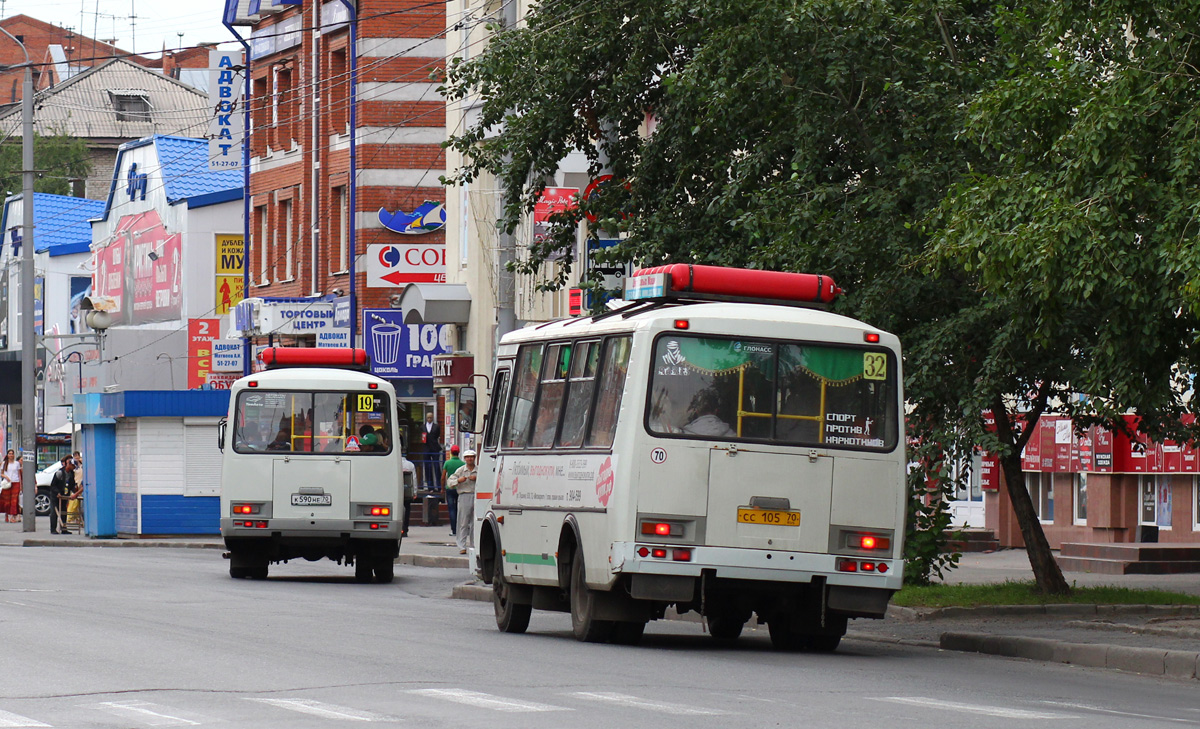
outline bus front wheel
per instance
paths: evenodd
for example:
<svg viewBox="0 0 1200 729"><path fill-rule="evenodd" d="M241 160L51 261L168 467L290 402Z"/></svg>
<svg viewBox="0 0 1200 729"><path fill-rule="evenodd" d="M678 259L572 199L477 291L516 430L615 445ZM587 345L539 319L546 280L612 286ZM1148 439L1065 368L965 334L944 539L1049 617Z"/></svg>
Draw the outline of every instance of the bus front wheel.
<svg viewBox="0 0 1200 729"><path fill-rule="evenodd" d="M577 549L572 564L570 588L570 609L572 620L573 633L577 639L583 642L607 642L612 634L614 625L610 622L596 619L596 603L594 591L586 586L584 562L581 548Z"/></svg>
<svg viewBox="0 0 1200 729"><path fill-rule="evenodd" d="M524 633L528 627L532 610L532 604L516 604L512 599L511 591L503 574L503 561L497 551L492 576L493 602L497 626L502 632L511 633Z"/></svg>

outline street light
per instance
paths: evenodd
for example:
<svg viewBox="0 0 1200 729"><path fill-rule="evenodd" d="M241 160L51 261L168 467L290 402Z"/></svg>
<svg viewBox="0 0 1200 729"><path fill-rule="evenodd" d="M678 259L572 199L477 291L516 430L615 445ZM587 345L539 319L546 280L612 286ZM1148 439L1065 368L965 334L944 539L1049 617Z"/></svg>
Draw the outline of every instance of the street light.
<svg viewBox="0 0 1200 729"><path fill-rule="evenodd" d="M60 360L64 363L74 361L78 364L77 394L80 394L82 389L82 373L83 355L78 351L72 351L65 357Z"/></svg>
<svg viewBox="0 0 1200 729"><path fill-rule="evenodd" d="M165 352L157 354L156 361L164 357L168 359L170 376L171 390L174 390L173 372L174 368L173 362L175 357Z"/></svg>

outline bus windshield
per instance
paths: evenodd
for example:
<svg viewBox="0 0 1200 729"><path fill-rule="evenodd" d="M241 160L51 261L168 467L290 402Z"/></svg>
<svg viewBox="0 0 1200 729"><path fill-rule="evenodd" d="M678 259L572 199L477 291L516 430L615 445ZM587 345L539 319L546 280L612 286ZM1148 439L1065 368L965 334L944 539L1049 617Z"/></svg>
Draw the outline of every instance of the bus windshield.
<svg viewBox="0 0 1200 729"><path fill-rule="evenodd" d="M672 334L660 336L656 342L646 424L652 434L688 438L759 441L791 445L840 447L890 452L899 441L895 357L889 350L772 340L720 338Z"/></svg>
<svg viewBox="0 0 1200 729"><path fill-rule="evenodd" d="M240 453L338 453L386 454L391 451L391 423L389 398L385 394L358 392L244 391L239 394L234 425L234 451Z"/></svg>

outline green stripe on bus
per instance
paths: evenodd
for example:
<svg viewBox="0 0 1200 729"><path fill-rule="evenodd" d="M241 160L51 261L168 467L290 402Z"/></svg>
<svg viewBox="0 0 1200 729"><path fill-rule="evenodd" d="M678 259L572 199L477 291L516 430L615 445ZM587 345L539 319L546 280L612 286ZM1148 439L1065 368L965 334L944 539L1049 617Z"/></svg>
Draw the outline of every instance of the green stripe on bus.
<svg viewBox="0 0 1200 729"><path fill-rule="evenodd" d="M517 563L541 565L555 565L557 560L552 556L537 554L522 554L509 552L505 554L505 559L510 563Z"/></svg>

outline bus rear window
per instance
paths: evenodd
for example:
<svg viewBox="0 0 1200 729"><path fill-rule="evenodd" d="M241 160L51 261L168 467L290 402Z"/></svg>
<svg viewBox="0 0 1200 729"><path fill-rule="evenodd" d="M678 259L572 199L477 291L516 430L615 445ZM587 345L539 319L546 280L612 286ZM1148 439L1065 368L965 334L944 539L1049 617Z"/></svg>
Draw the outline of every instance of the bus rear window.
<svg viewBox="0 0 1200 729"><path fill-rule="evenodd" d="M244 391L239 394L234 424L234 450L239 453L349 453L382 454L391 452L391 407L389 398L385 394L350 392Z"/></svg>
<svg viewBox="0 0 1200 729"><path fill-rule="evenodd" d="M687 438L762 441L793 445L839 447L887 451L893 449L899 440L894 356L887 350L792 342L669 335L657 339L646 420L650 433Z"/></svg>

